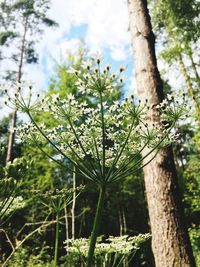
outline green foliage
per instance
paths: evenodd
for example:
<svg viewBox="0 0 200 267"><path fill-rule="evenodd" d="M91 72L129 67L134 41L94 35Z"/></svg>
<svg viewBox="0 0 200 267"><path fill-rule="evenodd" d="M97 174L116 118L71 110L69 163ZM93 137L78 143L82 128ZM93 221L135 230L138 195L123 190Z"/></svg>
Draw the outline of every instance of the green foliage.
<svg viewBox="0 0 200 267"><path fill-rule="evenodd" d="M195 258L196 262L196 266L200 266L200 226L199 226L195 228L190 228L189 230L190 238L193 250L193 251Z"/></svg>
<svg viewBox="0 0 200 267"><path fill-rule="evenodd" d="M16 37L16 34L13 32L9 31L7 32L1 32L0 35L0 45L5 45L8 40Z"/></svg>
<svg viewBox="0 0 200 267"><path fill-rule="evenodd" d="M200 200L199 195L200 197L200 158L198 154L196 155L191 156L186 169L184 173L185 180L186 186L185 191L185 200L190 206L191 212L195 213L196 212L198 211L200 215Z"/></svg>
<svg viewBox="0 0 200 267"><path fill-rule="evenodd" d="M158 29L166 28L168 34L177 38L180 38L179 41L189 41L193 40L194 41L198 40L200 33L199 29L200 27L198 18L200 7L199 2L195 0L188 1L186 0L180 0L176 1L170 0L163 0L159 1L151 1L152 5L152 12L153 22Z"/></svg>
<svg viewBox="0 0 200 267"><path fill-rule="evenodd" d="M51 260L50 262L50 257L48 257L47 247L44 245L37 255L30 253L33 253L33 250L31 251L24 247L19 248L15 253L12 259L8 265L8 267L52 267Z"/></svg>
<svg viewBox="0 0 200 267"><path fill-rule="evenodd" d="M160 1L151 1L150 7L151 7L152 16L153 24L157 34L160 38L162 43L162 51L160 55L167 63L175 68L177 67L177 62L184 79L185 83L188 90L188 95L193 98L193 102L195 106L195 111L197 120L199 121L200 107L199 92L200 80L198 72L198 65L194 59L199 56L197 50L198 52L198 42L200 35L200 27L199 14L200 6L199 1L195 0L190 1L184 0L173 1L171 0L162 0Z"/></svg>

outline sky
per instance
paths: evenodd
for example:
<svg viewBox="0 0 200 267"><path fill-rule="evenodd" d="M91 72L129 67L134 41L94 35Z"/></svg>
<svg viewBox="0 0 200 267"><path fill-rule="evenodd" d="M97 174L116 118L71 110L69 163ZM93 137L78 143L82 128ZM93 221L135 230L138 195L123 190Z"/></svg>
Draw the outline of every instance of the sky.
<svg viewBox="0 0 200 267"><path fill-rule="evenodd" d="M127 0L51 0L51 7L47 15L58 23L60 27L52 28L45 28L44 32L36 45L36 50L39 55L39 60L38 64L32 64L26 65L24 79L28 82L32 82L37 91L43 90L47 90L50 79L56 74L56 62L60 62L66 59L69 53L75 54L82 43L84 43L86 47L92 55L97 53L102 55L106 64L111 64L114 70L122 65L126 67L125 78L125 93L134 93L134 67L131 43L131 36L129 30L128 14L127 5ZM181 76L172 69L172 76L169 69L168 77L172 86L176 86L182 78ZM161 71L165 67L163 62L159 60L159 67ZM161 49L158 41L157 46L157 50Z"/></svg>
<svg viewBox="0 0 200 267"><path fill-rule="evenodd" d="M83 42L91 55L98 54L102 55L106 64L111 64L115 70L118 66L118 68L122 65L127 67L126 73L127 81L126 89L127 91L131 90L133 79L133 59L130 38L130 33L128 30L128 13L126 0L51 0L52 4L48 14L50 18L55 20L60 26L56 28L46 28L40 42L36 46L37 51L40 56L38 64L26 66L26 79L32 81L38 89L47 89L49 80L55 73L56 63L66 58L68 53L76 53L81 44Z"/></svg>

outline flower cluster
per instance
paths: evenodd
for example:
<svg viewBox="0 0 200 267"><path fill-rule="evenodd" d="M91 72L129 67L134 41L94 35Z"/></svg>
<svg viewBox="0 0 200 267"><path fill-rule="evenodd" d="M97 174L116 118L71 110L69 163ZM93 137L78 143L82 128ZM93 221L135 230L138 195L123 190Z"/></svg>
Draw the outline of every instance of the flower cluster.
<svg viewBox="0 0 200 267"><path fill-rule="evenodd" d="M119 69L119 73L111 73L111 69L110 65L105 66L102 70L101 65L101 60L102 59L98 58L95 60L89 60L83 63L82 66L83 72L76 70L72 68L71 67L70 72L75 74L78 78L76 84L78 88L80 93L85 94L91 94L96 97L99 97L99 94L102 94L102 96L105 96L113 93L116 89L116 87L123 83L123 79L120 74L125 70L124 66Z"/></svg>
<svg viewBox="0 0 200 267"><path fill-rule="evenodd" d="M180 103L174 100L174 98L166 100L155 108L161 113L162 124L147 123L146 117L150 109L156 107L150 107L147 100L141 101L133 95L123 100L112 99L111 95L117 91L123 81L120 75L123 71L122 67L117 74L111 74L110 66L102 67L100 59L96 59L96 64L93 62L86 62L82 71L71 70L77 77L77 86L79 93L84 97L77 99L72 94L68 94L67 98L63 99L57 94L51 95L41 99L37 95L32 102L32 91L26 100L21 93L21 86L18 90L15 98L10 102L23 112L27 113L32 123L23 125L18 128L18 137L22 140L26 140L33 142L42 148L42 144L48 144L52 146L61 157L66 158L75 165L77 173L84 175L87 178L100 184L112 182L127 176L142 167L142 160L140 157L142 150L148 148L149 155L153 152L173 142L177 137L172 129L179 118L183 118L188 112L184 102ZM54 118L55 126L50 128L43 123L39 125L34 118L35 112L47 112L50 116Z"/></svg>
<svg viewBox="0 0 200 267"><path fill-rule="evenodd" d="M25 113L28 112L34 112L40 108L41 104L41 100L39 99L40 95L38 94L35 95L32 91L32 84L28 83L17 82L13 87L11 91L10 89L12 88L8 88L4 89L4 92L7 97L7 98L4 103L11 108L13 108ZM24 91L26 92L25 97L24 95ZM10 90L12 93L14 94L10 94Z"/></svg>
<svg viewBox="0 0 200 267"><path fill-rule="evenodd" d="M161 119L164 121L170 122L172 123L181 119L183 120L187 118L189 114L188 113L191 109L186 101L186 94L184 93L179 92L175 92L172 94L167 94L167 98L159 105L158 104L156 108L161 111Z"/></svg>
<svg viewBox="0 0 200 267"><path fill-rule="evenodd" d="M38 190L34 190L35 195L38 200L47 208L51 211L54 212L58 213L61 211L68 205L72 202L73 194L75 191L76 193L76 198L80 195L81 191L85 188L81 184L78 188L77 186L76 189L62 188L60 191L59 189L46 191L47 192L43 193Z"/></svg>
<svg viewBox="0 0 200 267"><path fill-rule="evenodd" d="M138 236L134 236L132 237L127 235L116 237L111 236L103 241L102 242L102 237L97 239L97 243L95 249L95 260L100 263L104 264L109 261L113 261L117 256L119 262L121 258L125 259L125 258L129 259L130 256L134 254L134 251L138 250L143 242L147 241L151 236L148 232L147 234L139 234ZM71 254L80 258L84 259L87 257L89 246L89 240L85 238L82 238L78 239L69 239L64 242L66 244L65 248L69 256L71 255Z"/></svg>

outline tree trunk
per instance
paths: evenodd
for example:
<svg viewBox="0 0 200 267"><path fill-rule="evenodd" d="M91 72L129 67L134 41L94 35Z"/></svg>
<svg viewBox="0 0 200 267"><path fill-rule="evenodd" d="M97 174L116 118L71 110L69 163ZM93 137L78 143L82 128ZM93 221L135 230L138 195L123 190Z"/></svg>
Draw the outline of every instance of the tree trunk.
<svg viewBox="0 0 200 267"><path fill-rule="evenodd" d="M67 205L64 207L64 211L65 223L65 232L66 240L70 239L69 238L69 223L68 218ZM68 246L68 243L67 244Z"/></svg>
<svg viewBox="0 0 200 267"><path fill-rule="evenodd" d="M122 236L123 234L123 230L122 217L121 213L121 209L120 205L118 211L119 225L119 236Z"/></svg>
<svg viewBox="0 0 200 267"><path fill-rule="evenodd" d="M122 213L123 227L123 235L126 235L127 233L127 227L126 218L124 206L122 204Z"/></svg>
<svg viewBox="0 0 200 267"><path fill-rule="evenodd" d="M189 93L192 98L195 109L195 112L198 120L200 123L200 106L197 98L196 98L197 96L192 84L191 79L188 73L186 68L181 54L180 53L179 58L180 69L184 77L185 83L188 89ZM197 78L198 76L196 78L198 83L198 78ZM196 72L195 75L198 75Z"/></svg>
<svg viewBox="0 0 200 267"><path fill-rule="evenodd" d="M200 79L196 65L196 63L194 62L192 49L190 47L189 53L188 53L192 66L193 71L195 76L196 82L199 88L200 88Z"/></svg>
<svg viewBox="0 0 200 267"><path fill-rule="evenodd" d="M14 129L16 126L17 116L17 112L18 111L14 110L11 117L11 127L9 131L9 134L8 145L6 159L6 163L8 163L8 162L13 160L13 150L14 140L15 134Z"/></svg>
<svg viewBox="0 0 200 267"><path fill-rule="evenodd" d="M17 110L14 110L13 114L12 112L11 123L11 129L9 135L8 145L6 159L6 163L13 160L13 150L15 134L14 128L16 127L17 117ZM20 54L18 70L17 75L17 82L19 83L21 80L22 74L22 70L24 57L25 49L26 37L28 26L28 17L25 18L24 28L24 32L22 37L22 41L20 50Z"/></svg>
<svg viewBox="0 0 200 267"><path fill-rule="evenodd" d="M195 265L188 234L184 222L181 202L173 156L171 147L159 152L155 159L148 165L144 169L144 176L152 235L152 246L156 267L194 267ZM158 104L162 101L164 96L163 91L163 86L157 66L155 51L155 41L152 29L146 0L128 0L128 5L130 21L130 26L134 56L134 62L137 94L141 98L148 98L150 105ZM148 119L155 122L160 123L160 116L154 111L149 114Z"/></svg>

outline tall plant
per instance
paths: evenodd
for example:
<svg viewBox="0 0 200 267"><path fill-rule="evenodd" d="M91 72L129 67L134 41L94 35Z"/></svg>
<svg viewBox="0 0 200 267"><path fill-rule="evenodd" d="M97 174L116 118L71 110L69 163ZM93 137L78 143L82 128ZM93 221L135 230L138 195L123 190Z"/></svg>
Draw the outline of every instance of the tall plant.
<svg viewBox="0 0 200 267"><path fill-rule="evenodd" d="M80 174L92 182L98 187L99 193L99 197L91 235L87 263L87 267L92 266L95 246L100 226L102 214L104 199L107 188L112 184L139 170L150 162L161 148L169 144L175 140L176 136L172 131L178 119L184 117L187 110L184 103L184 98L176 102L172 96L157 107L149 107L147 98L144 102L139 100L133 95L122 101L114 101L111 103L107 101L111 93L116 91L119 85L123 83L121 76L123 68L120 69L118 74L112 74L110 70L110 66L103 67L100 58L83 63L84 67L82 71L70 70L77 76L77 80L76 84L80 94L85 95L85 101L81 102L70 93L66 99L61 99L58 94L49 96L40 100L39 94L36 99L34 99L31 86L29 97L24 97L22 91L22 84L18 87L14 99L8 95L10 105L14 105L19 110L26 113L30 119L30 123L22 125L18 129L18 135L21 140L25 140L35 144L49 157L65 168L66 170ZM46 122L39 125L33 116L41 112L46 112L55 119L56 127L49 129ZM148 109L155 109L162 114L163 124L159 125L145 122ZM57 152L58 156L52 156L47 153L41 144L50 146ZM65 158L76 167L71 169L69 165L63 164ZM93 108L87 104L92 102L95 104ZM146 152L141 156L142 151Z"/></svg>

